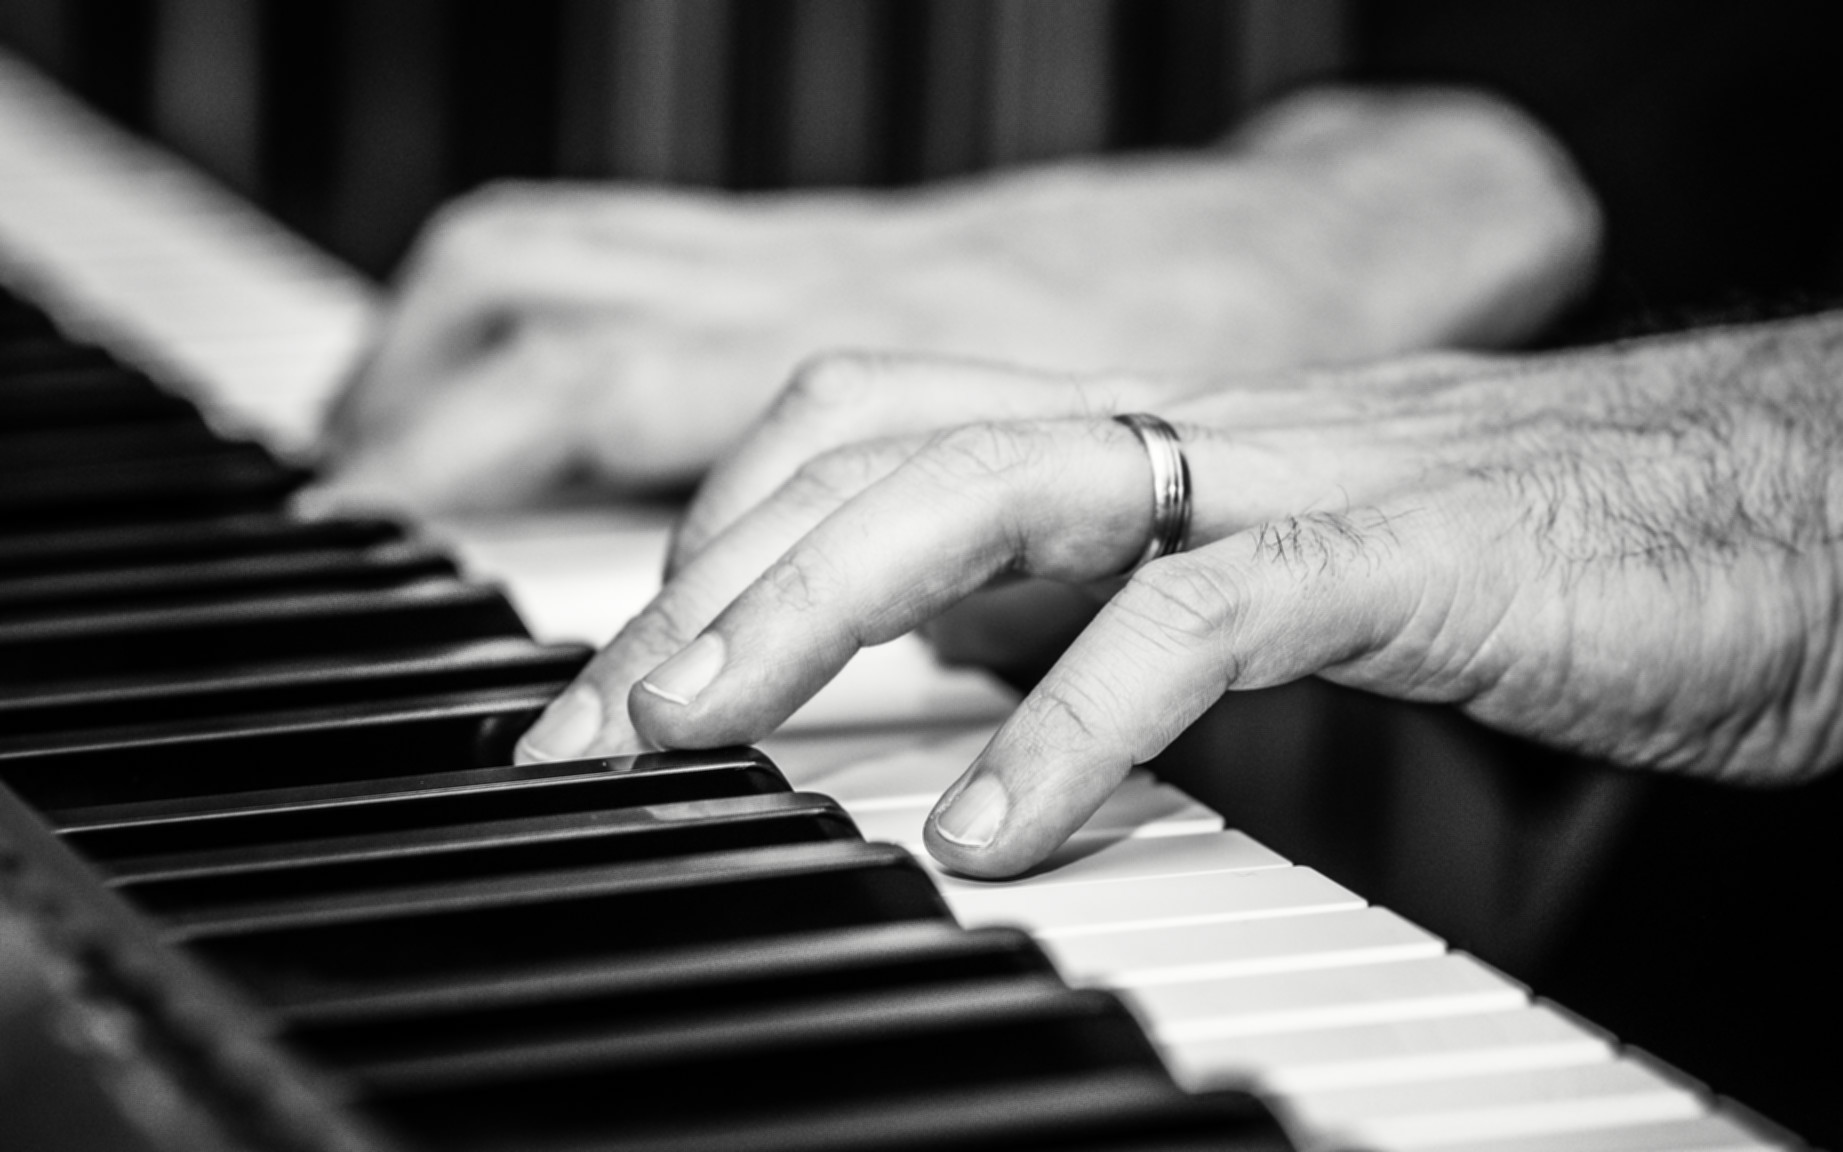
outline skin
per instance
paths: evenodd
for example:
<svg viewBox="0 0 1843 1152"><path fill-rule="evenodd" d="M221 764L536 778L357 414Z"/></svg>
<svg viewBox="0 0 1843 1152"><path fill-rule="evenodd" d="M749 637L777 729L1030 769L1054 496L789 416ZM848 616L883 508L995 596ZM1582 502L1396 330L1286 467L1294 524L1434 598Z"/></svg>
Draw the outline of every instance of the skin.
<svg viewBox="0 0 1843 1152"><path fill-rule="evenodd" d="M808 192L746 197L683 190L500 184L450 206L433 221L408 262L381 338L334 409L326 446L329 481L313 502L324 505L399 505L422 511L523 505L568 479L626 492L685 486L736 447L801 361L828 348L871 348L1008 361L1084 372L1108 368L1205 372L1360 359L1436 345L1508 343L1536 329L1591 273L1599 236L1595 206L1561 154L1531 121L1485 97L1443 90L1386 94L1327 89L1286 99L1214 150L1189 156L1076 161L904 193Z"/></svg>
<svg viewBox="0 0 1843 1152"><path fill-rule="evenodd" d="M977 875L1008 875L1037 861L1222 691L1319 673L1422 699L1453 699L1491 720L1496 685L1542 663L1513 653L1492 665L1510 552L1479 546L1530 515L1508 504L1486 517L1477 476L1535 433L1515 423L1485 435L1500 409L1541 430L1577 401L1538 411L1509 363L1451 358L1354 367L1422 348L1510 344L1538 329L1591 278L1599 246L1598 210L1559 149L1515 110L1475 93L1322 90L1284 100L1213 151L1192 158L1083 161L896 196L831 192L745 198L683 192L508 186L468 199L438 218L410 263L389 324L335 412L328 449L333 479L310 502L443 509L520 504L581 475L625 492L684 484L712 467L676 538L665 588L536 724L518 750L522 760L718 744L764 736L860 648L925 625L951 654L1000 662L1024 649L1065 653L930 822L929 846L946 864ZM1190 552L1118 578L1147 536L1149 477L1143 450L1110 412L1159 411L1187 436L1199 499ZM1394 560L1448 551L1492 569L1455 577ZM1516 639L1566 647L1553 621ZM1591 725L1556 733L1558 742L1593 747ZM894 349L885 355L812 355L837 346Z"/></svg>
<svg viewBox="0 0 1843 1152"><path fill-rule="evenodd" d="M1221 694L1315 675L1401 699L1449 703L1502 730L1619 763L1749 781L1793 781L1820 773L1843 755L1843 313L1537 357L1421 356L1350 368L1220 380L1102 376L1075 380L989 365L847 356L810 366L781 410L694 503L673 578L526 738L526 756L563 756L636 742L703 748L766 736L861 649L910 631L993 580L1017 573L1098 590L1106 602L937 808L927 831L929 850L954 869L981 876L1011 875L1038 862L1091 814L1130 768L1155 756ZM1196 498L1189 549L1116 580L1150 533L1149 467L1139 443L1106 413L1150 409L1165 415L1184 435ZM839 442L835 428L876 428L875 438ZM941 398L921 411L911 398L925 387Z"/></svg>

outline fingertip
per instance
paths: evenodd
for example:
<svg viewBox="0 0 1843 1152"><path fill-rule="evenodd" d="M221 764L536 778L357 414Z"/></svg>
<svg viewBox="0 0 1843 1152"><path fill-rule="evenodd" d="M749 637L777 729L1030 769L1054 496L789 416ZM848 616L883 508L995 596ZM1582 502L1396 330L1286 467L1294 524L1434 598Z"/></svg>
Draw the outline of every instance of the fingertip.
<svg viewBox="0 0 1843 1152"><path fill-rule="evenodd" d="M990 773L978 773L933 813L933 827L938 836L957 848L979 850L989 847L997 837L1010 810L1010 800L1003 783Z"/></svg>
<svg viewBox="0 0 1843 1152"><path fill-rule="evenodd" d="M980 878L999 879L1018 875L1041 861L1062 839L1054 836L1049 843L1041 843L1045 830L1020 817L1019 807L1006 784L997 773L975 766L961 783L947 793L926 822L923 835L924 845L939 864L955 873Z"/></svg>
<svg viewBox="0 0 1843 1152"><path fill-rule="evenodd" d="M777 689L759 684L751 667L732 667L725 637L708 631L635 683L627 695L628 711L639 737L666 748L704 748L751 743L770 733L793 709Z"/></svg>
<svg viewBox="0 0 1843 1152"><path fill-rule="evenodd" d="M559 761L581 757L604 738L605 714L600 693L590 684L578 683L552 702L520 740L514 752L518 763Z"/></svg>
<svg viewBox="0 0 1843 1152"><path fill-rule="evenodd" d="M323 483L318 482L297 490L289 497L288 510L295 518L306 520L324 520L345 514L342 500L338 491Z"/></svg>
<svg viewBox="0 0 1843 1152"><path fill-rule="evenodd" d="M394 516L409 511L407 502L380 486L352 482L336 472L318 479L293 493L289 499L288 510L299 519L316 520L358 516Z"/></svg>

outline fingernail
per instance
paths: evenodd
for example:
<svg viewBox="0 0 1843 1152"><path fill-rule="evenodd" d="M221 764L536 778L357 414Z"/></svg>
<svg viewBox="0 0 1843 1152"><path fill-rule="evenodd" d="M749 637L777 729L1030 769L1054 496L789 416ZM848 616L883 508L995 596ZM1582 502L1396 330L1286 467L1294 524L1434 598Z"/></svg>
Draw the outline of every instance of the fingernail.
<svg viewBox="0 0 1843 1152"><path fill-rule="evenodd" d="M936 828L945 839L964 847L983 848L992 843L1008 812L1008 798L1000 781L989 775L979 775L966 785L937 819Z"/></svg>
<svg viewBox="0 0 1843 1152"><path fill-rule="evenodd" d="M587 685L577 685L553 702L520 741L517 750L521 759L548 761L567 759L582 755L601 732L603 716L600 694Z"/></svg>
<svg viewBox="0 0 1843 1152"><path fill-rule="evenodd" d="M346 516L389 515L402 503L385 497L378 487L357 486L335 481L320 481L296 491L289 497L289 510L297 517L308 520L321 520Z"/></svg>
<svg viewBox="0 0 1843 1152"><path fill-rule="evenodd" d="M640 686L651 694L681 706L690 704L716 677L722 669L726 657L725 646L721 637L713 633L705 633L640 681Z"/></svg>
<svg viewBox="0 0 1843 1152"><path fill-rule="evenodd" d="M289 508L294 515L302 519L315 520L331 518L340 513L340 502L337 493L320 484L298 490L290 497Z"/></svg>

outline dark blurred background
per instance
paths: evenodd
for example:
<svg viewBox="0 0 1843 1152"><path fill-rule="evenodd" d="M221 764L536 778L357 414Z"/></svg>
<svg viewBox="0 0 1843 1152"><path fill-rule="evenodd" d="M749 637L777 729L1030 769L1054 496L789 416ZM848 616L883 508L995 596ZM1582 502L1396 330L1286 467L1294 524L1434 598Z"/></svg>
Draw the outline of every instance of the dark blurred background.
<svg viewBox="0 0 1843 1152"><path fill-rule="evenodd" d="M1260 95L1336 68L1344 20L1336 0L1000 0L271 0L3 0L0 36L109 114L168 143L340 255L375 275L393 266L424 216L443 199L495 177L616 178L747 189L819 184L896 184L1093 150L1206 143Z"/></svg>
<svg viewBox="0 0 1843 1152"><path fill-rule="evenodd" d="M1843 117L1843 7L1823 0L1763 0L1685 5L1666 0L1117 0L0 0L0 37L99 107L185 154L340 256L376 276L388 273L435 204L496 177L607 178L750 189L823 184L894 185L1082 153L1205 145L1263 100L1310 81L1451 82L1494 88L1537 114L1567 143L1610 211L1611 249L1599 290L1556 338L1571 339L1843 295L1843 166L1833 140Z"/></svg>
<svg viewBox="0 0 1843 1152"><path fill-rule="evenodd" d="M1710 316L1795 311L1843 294L1842 6L1829 3L1504 2L1259 0L0 0L0 37L113 117L185 154L302 232L372 275L387 275L436 204L502 176L619 179L744 189L835 184L890 186L1081 153L1206 145L1264 98L1322 78L1478 83L1506 93L1547 121L1572 151L1608 209L1610 249L1599 288L1549 339L1557 342ZM1822 1142L1843 1146L1837 1042L1843 1031L1842 959L1830 935L1843 868L1843 782L1775 792L1724 789L1580 764L1486 732L1445 710L1398 707L1314 683L1228 700L1164 759L1161 769L1264 840L1428 926L1587 1016Z"/></svg>

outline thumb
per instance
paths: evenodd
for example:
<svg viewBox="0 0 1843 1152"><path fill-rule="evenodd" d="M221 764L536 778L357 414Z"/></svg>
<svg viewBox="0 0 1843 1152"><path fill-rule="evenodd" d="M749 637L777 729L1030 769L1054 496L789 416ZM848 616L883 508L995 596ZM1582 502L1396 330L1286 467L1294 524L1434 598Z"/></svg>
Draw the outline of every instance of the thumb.
<svg viewBox="0 0 1843 1152"><path fill-rule="evenodd" d="M328 464L327 478L299 498L304 512L347 507L401 507L419 511L507 507L526 502L557 482L580 455L579 433L571 414L582 376L579 356L567 331L536 325L525 328L495 352L458 368L444 387L430 390L419 407L389 427L345 438Z"/></svg>

